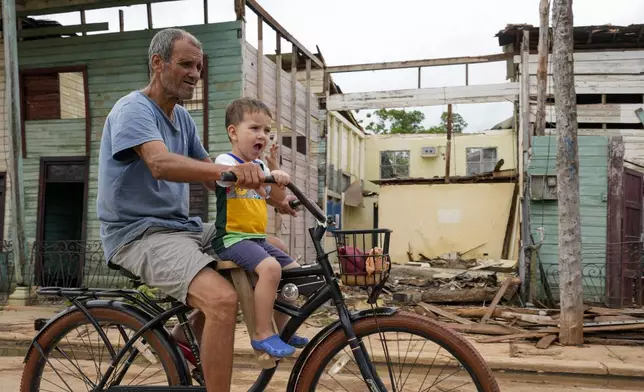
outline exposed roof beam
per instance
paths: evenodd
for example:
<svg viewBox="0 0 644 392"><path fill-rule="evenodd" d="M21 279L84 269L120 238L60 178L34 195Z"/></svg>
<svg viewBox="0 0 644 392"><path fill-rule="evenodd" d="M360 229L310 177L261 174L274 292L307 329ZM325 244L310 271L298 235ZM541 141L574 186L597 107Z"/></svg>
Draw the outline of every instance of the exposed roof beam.
<svg viewBox="0 0 644 392"><path fill-rule="evenodd" d="M17 7L17 15L23 17L37 15L44 15L85 10L98 9L138 5L150 3L158 3L178 0L78 0L74 1L66 0L24 0L24 7Z"/></svg>
<svg viewBox="0 0 644 392"><path fill-rule="evenodd" d="M350 110L373 109L430 106L450 104L461 104L495 102L515 102L519 93L519 86L517 82L508 83L462 86L382 91L340 94L332 94L327 97L326 104L327 110Z"/></svg>
<svg viewBox="0 0 644 392"><path fill-rule="evenodd" d="M262 7L254 0L246 0L246 5L258 15L263 17L264 21L284 38L293 44L306 56L312 60L312 62L319 66L320 68L324 68L324 64L303 45L298 41L283 27Z"/></svg>
<svg viewBox="0 0 644 392"><path fill-rule="evenodd" d="M390 69L397 69L438 66L464 64L485 63L501 61L512 59L512 53L499 53L495 54L478 56L445 58L417 60L359 64L335 66L329 66L325 69L330 73L366 71L370 71Z"/></svg>

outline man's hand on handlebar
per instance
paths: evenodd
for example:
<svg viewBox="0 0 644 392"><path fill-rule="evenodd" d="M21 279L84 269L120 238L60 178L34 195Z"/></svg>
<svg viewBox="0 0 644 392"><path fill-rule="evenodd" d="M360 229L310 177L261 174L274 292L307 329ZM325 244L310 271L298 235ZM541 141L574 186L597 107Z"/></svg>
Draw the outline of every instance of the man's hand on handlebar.
<svg viewBox="0 0 644 392"><path fill-rule="evenodd" d="M230 170L237 178L236 185L241 188L255 189L263 198L267 195L263 185L264 174L260 166L252 162L236 165L231 167Z"/></svg>
<svg viewBox="0 0 644 392"><path fill-rule="evenodd" d="M274 179L276 184L280 186L282 188L290 183L290 176L285 172L281 170L274 170L270 172Z"/></svg>

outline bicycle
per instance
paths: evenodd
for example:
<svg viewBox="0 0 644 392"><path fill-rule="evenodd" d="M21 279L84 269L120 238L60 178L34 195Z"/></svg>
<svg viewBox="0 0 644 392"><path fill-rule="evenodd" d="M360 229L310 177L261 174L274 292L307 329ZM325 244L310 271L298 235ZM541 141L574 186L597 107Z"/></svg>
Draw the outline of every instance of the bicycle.
<svg viewBox="0 0 644 392"><path fill-rule="evenodd" d="M292 206L304 206L316 219L316 225L308 229L315 249L317 263L283 271L280 290L303 295L307 299L302 306L291 305L278 297L274 308L291 317L279 335L287 342L298 328L318 309L330 300L337 311L338 319L320 330L303 349L295 361L288 380L287 391L310 391L325 387L326 376L336 382L350 380L351 389L343 390L400 391L423 380L418 390L496 392L500 390L491 371L474 347L460 335L430 318L389 307L374 307L389 276L391 265L388 250L391 231L386 229L352 230L333 230L339 261L339 275L344 285L366 288L371 309L349 312L336 275L329 259L321 244L329 225L335 225L332 216L327 216L292 183L287 186L298 199ZM96 344L109 352L106 373L98 376L104 363L94 364L97 375L93 382L87 375L71 379L54 370L60 381L51 384L61 388L61 383L71 390L70 382L84 382L87 391L136 392L206 391L201 373L201 363L194 333L185 316L193 309L171 298L156 301L132 289L110 289L45 287L38 289L39 295L64 297L73 304L40 326L25 356L21 392L41 391L45 366L60 358L69 360L71 368L92 370L85 359L63 353L58 345L67 337L61 348L83 347L82 355L94 357L91 327L97 332ZM374 351L370 338L374 335L381 339L395 334L400 358L400 333L414 334L412 356L417 358L408 374L401 367L391 368L392 351L383 344ZM154 365L164 386L123 386L128 370L135 372L147 362ZM250 391L262 391L267 387L281 361L277 361L261 370ZM172 317L177 317L188 342L188 346L181 345L172 338L165 326ZM429 387L424 386L433 365L442 363L455 372L446 376L440 370ZM472 381L472 389L463 389L461 385L453 386L464 377L450 378L462 369ZM425 343L420 347L418 342L422 337L440 348L434 356L426 355ZM365 250L370 238L372 247L383 252L358 252L360 239ZM449 366L451 361L438 354L442 348L456 359L455 365ZM418 360L431 366L427 373L417 372ZM115 346L108 341L108 336L123 337L123 344ZM72 329L85 324L85 332L79 332L74 341ZM104 332L100 324L117 327L118 332ZM223 173L222 181L236 181L233 173ZM139 278L122 269L123 274L135 282ZM132 337L125 334L126 327L133 331ZM242 306L242 313L246 319L248 310ZM163 303L170 303L170 309L162 308ZM432 387L447 380L445 386ZM334 356L341 353L340 359L333 360ZM407 347L412 348L411 335ZM273 182L269 175L264 182ZM145 367L134 379L145 372ZM371 351L367 350L367 338Z"/></svg>

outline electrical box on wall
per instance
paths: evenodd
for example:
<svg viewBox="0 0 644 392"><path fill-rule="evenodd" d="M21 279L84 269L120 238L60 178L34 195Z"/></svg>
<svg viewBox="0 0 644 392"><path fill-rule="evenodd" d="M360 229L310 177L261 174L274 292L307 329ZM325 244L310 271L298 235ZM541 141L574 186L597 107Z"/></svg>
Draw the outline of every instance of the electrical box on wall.
<svg viewBox="0 0 644 392"><path fill-rule="evenodd" d="M530 192L532 200L557 200L557 179L556 175L530 175L531 183Z"/></svg>
<svg viewBox="0 0 644 392"><path fill-rule="evenodd" d="M437 155L437 147L433 146L427 146L425 147L421 147L421 157L436 157Z"/></svg>

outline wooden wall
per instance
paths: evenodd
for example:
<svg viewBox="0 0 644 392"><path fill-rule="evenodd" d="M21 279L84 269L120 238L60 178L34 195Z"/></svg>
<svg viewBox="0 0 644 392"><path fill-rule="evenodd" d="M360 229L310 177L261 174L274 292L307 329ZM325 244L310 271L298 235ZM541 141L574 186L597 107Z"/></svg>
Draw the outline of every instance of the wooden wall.
<svg viewBox="0 0 644 392"><path fill-rule="evenodd" d="M276 91L277 68L275 63L264 55L262 59L263 93L263 99L273 113L274 120L277 112L277 101L281 106L281 135L290 137L294 125L297 135L306 136L306 121L310 123L310 130L308 148L306 155L296 151L295 173L296 185L305 192L308 182L308 195L313 201L318 201L318 177L319 155L317 146L320 139L321 127L324 123L324 113L319 110L318 100L312 87L310 95L310 116L307 120L306 95L306 81L298 81L296 85L295 108L293 106L291 79L291 73L281 70L280 75L281 91L278 98ZM295 232L295 241L292 257L302 256L302 262L306 253L306 262L313 262L315 253L307 229L315 223L309 213L305 224L302 211L294 221L295 228L291 229L291 219L284 215L281 220L281 230L275 231L275 214L271 211L269 215L269 229L272 234L277 234L288 246L290 233ZM258 51L247 42L244 49L244 96L258 97ZM292 175L292 153L291 148L281 145L282 159L282 169ZM292 124L292 110L295 110L296 118L295 124Z"/></svg>
<svg viewBox="0 0 644 392"><path fill-rule="evenodd" d="M116 101L133 90L145 87L148 81L147 53L150 40L159 29L149 30L20 42L19 47L19 61L21 69L29 69L87 65L91 123L90 135L91 139L89 189L87 208L87 240L99 240L99 225L96 214L97 171L98 155L103 127L107 115ZM229 143L224 130L224 116L226 104L243 94L242 73L242 46L240 37L241 23L231 22L184 27L199 39L204 46L204 54L208 56L209 106L208 148L211 156L228 150ZM29 242L35 239L36 223L34 210L37 206L37 198L39 171L39 158L45 156L85 156L85 119L61 119L42 121L27 121L25 125L27 152L23 168L24 172L27 224L26 235ZM0 109L0 136L3 146L0 150L0 172L8 167L10 143L5 131L6 127L3 103ZM10 197L6 197L5 238L10 237L11 208ZM203 110L196 110L191 112L203 142ZM216 203L214 193L209 194L209 220L214 220ZM4 98L4 72L0 72L0 97ZM3 51L0 55L0 63L5 55Z"/></svg>
<svg viewBox="0 0 644 392"><path fill-rule="evenodd" d="M644 107L644 50L580 52L574 54L575 89L578 96L578 119L580 136L624 136L625 159L644 166L644 129L634 113L635 109ZM538 60L538 55L530 55L529 60L531 110L531 123L535 121L536 108L537 82L536 76ZM554 96L554 86L551 71L553 56L549 56L547 93L550 98ZM556 123L553 99L546 108L546 121ZM520 71L520 56L516 56L513 61L519 64ZM554 133L554 126L546 132Z"/></svg>

